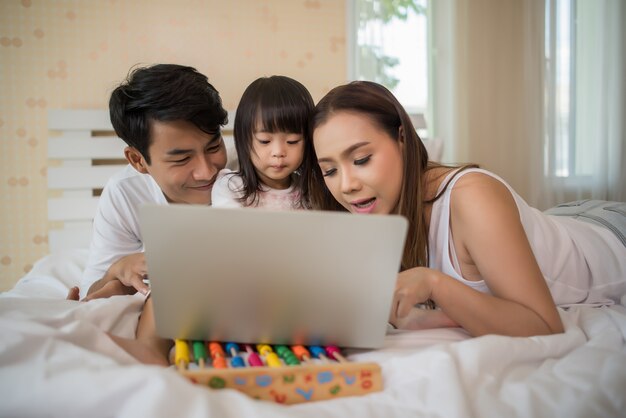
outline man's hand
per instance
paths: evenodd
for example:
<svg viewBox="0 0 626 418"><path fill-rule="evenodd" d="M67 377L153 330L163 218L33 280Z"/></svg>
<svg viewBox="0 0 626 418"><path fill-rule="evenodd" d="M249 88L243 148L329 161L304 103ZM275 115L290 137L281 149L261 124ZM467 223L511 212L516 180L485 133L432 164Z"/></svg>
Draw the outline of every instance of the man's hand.
<svg viewBox="0 0 626 418"><path fill-rule="evenodd" d="M147 268L144 253L136 253L121 258L110 266L105 276L107 282L116 280L120 282L124 285L135 289L145 295L150 290L143 280L147 277Z"/></svg>
<svg viewBox="0 0 626 418"><path fill-rule="evenodd" d="M131 295L136 293L137 291L134 287L126 286L116 279L114 279L109 281L105 284L98 290L87 295L82 301L89 301L94 299L105 298L118 295Z"/></svg>
<svg viewBox="0 0 626 418"><path fill-rule="evenodd" d="M77 301L79 300L79 287L75 286L69 290L67 295L66 300L70 300Z"/></svg>
<svg viewBox="0 0 626 418"><path fill-rule="evenodd" d="M116 278L105 283L102 287L86 296L82 301L85 302L93 299L106 298L118 295L131 295L136 293L136 288L125 286ZM66 299L67 300L79 301L79 288L75 286L68 291Z"/></svg>
<svg viewBox="0 0 626 418"><path fill-rule="evenodd" d="M147 276L147 271L144 253L134 253L121 258L111 265L103 277L92 284L87 293L88 298L94 293L99 292L108 284L108 289L101 293L99 297L107 297L104 295L131 294L138 291L145 295L149 292L149 288L143 281ZM124 290L119 287L120 284L129 288ZM109 282L120 282L109 285Z"/></svg>

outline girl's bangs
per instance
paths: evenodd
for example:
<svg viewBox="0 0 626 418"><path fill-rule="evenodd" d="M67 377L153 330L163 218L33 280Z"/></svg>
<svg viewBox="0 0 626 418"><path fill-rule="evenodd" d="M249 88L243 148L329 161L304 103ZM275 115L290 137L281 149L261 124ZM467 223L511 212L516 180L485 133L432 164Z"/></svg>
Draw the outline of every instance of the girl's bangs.
<svg viewBox="0 0 626 418"><path fill-rule="evenodd" d="M309 115L308 110L302 103L297 103L294 101L280 100L281 97L263 97L257 108L257 114L256 127L268 132L284 132L301 134L305 132L307 128Z"/></svg>

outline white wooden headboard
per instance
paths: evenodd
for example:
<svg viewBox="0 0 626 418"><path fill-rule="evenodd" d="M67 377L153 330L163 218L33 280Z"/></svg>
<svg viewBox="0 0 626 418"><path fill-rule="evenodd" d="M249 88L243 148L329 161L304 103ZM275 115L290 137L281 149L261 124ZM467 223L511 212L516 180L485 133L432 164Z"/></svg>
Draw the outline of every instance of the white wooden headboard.
<svg viewBox="0 0 626 418"><path fill-rule="evenodd" d="M48 218L50 222L49 239L50 252L73 248L88 248L91 236L92 222L96 210L99 193L111 175L120 170L126 163L123 152L126 145L113 131L107 110L48 110L48 128L51 134L48 139L48 157L49 161L48 176ZM236 156L232 134L232 122L234 118L234 112L229 112L229 124L223 129L224 137L229 157L229 168L236 164Z"/></svg>

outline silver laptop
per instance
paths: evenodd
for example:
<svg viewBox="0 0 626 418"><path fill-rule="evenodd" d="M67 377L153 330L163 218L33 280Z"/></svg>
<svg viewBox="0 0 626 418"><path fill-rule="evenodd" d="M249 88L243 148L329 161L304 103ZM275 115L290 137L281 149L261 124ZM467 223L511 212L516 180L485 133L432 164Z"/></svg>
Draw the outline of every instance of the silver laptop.
<svg viewBox="0 0 626 418"><path fill-rule="evenodd" d="M383 344L407 229L407 221L399 216L357 215L345 213L310 211L276 212L257 209L224 209L185 205L150 205L140 208L140 221L154 306L157 333L162 337L252 343L336 345L343 347L377 348Z"/></svg>

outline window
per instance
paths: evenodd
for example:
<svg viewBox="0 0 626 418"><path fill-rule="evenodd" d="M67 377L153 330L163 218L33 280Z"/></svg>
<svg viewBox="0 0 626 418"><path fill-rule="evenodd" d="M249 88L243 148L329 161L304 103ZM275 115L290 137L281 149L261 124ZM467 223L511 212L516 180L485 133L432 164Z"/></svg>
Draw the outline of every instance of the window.
<svg viewBox="0 0 626 418"><path fill-rule="evenodd" d="M575 47L575 34L573 30L575 19L575 4L569 0L545 0L545 49L546 81L545 85L546 115L546 137L544 152L546 165L544 169L546 176L569 177L575 173L576 148L575 143L575 102L574 98L575 76Z"/></svg>
<svg viewBox="0 0 626 418"><path fill-rule="evenodd" d="M611 101L610 73L606 71L612 64L609 49L616 42L610 31L611 20L603 18L602 13L609 14L599 3L580 0L545 0L545 78L546 138L544 152L544 173L549 176L581 184L591 181L591 177L601 176L607 161L608 150L598 144L611 135L606 130L610 121L606 107Z"/></svg>
<svg viewBox="0 0 626 418"><path fill-rule="evenodd" d="M350 79L376 81L390 89L410 114L426 113L429 108L429 69L428 16L428 0L351 0L349 15L354 19L351 23L352 38L350 56Z"/></svg>

